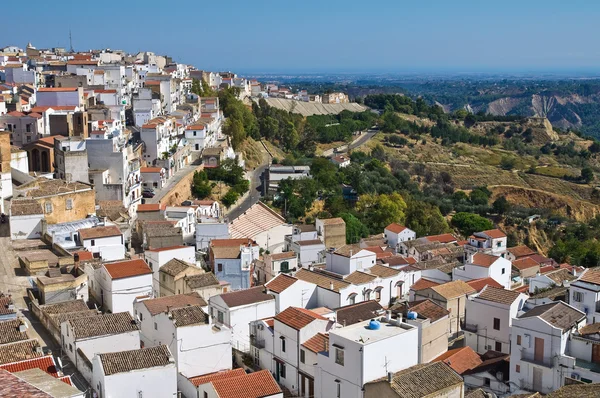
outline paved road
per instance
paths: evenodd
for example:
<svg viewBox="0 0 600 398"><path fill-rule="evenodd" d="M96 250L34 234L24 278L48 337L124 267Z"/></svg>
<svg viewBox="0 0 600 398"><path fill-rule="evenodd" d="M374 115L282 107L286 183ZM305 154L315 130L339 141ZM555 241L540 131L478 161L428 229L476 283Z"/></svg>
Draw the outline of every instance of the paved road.
<svg viewBox="0 0 600 398"><path fill-rule="evenodd" d="M374 135L378 133L378 131L373 130L369 130L368 132L362 135L351 143L349 146L349 150L357 148L369 141Z"/></svg>
<svg viewBox="0 0 600 398"><path fill-rule="evenodd" d="M197 164L190 164L179 170L168 180L166 185L161 189L156 191L156 195L152 198L145 198L145 203L150 204L154 204L159 203L160 200L169 193L170 190L183 178L187 175L195 170L199 165Z"/></svg>

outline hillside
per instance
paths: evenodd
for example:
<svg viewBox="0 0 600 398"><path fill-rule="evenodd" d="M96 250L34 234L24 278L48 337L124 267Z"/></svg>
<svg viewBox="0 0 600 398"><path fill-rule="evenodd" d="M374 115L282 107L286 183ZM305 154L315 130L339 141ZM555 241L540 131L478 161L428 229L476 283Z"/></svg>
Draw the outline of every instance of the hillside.
<svg viewBox="0 0 600 398"><path fill-rule="evenodd" d="M317 115L338 114L344 110L348 110L354 112L361 112L367 108L357 103L335 104L326 104L311 102L305 102L288 99L274 98L267 98L266 101L269 106L306 116Z"/></svg>

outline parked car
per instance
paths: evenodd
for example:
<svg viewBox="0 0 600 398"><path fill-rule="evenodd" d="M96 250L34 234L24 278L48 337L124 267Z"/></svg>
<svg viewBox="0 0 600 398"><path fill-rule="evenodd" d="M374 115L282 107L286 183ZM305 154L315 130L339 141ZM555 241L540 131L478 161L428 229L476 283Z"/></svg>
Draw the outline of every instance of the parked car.
<svg viewBox="0 0 600 398"><path fill-rule="evenodd" d="M142 193L142 197L145 198L153 198L155 195L156 194L152 191L143 191Z"/></svg>

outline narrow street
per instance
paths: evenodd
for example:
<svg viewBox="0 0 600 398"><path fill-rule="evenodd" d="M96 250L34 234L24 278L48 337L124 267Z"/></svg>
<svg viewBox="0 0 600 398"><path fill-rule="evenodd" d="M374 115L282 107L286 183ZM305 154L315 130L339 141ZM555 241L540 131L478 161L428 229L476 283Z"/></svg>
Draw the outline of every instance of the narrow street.
<svg viewBox="0 0 600 398"><path fill-rule="evenodd" d="M168 180L166 185L162 189L156 190L156 195L152 198L145 198L145 203L150 204L154 204L159 203L162 198L167 195L172 188L182 179L190 173L194 171L200 164L190 164L179 170Z"/></svg>

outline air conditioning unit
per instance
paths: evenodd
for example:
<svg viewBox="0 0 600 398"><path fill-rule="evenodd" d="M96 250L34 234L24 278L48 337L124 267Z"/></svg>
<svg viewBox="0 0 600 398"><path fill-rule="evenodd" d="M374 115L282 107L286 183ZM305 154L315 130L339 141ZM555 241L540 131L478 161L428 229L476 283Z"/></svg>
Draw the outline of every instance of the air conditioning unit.
<svg viewBox="0 0 600 398"><path fill-rule="evenodd" d="M577 373L572 373L571 376L572 379L577 380L581 380L581 376Z"/></svg>

